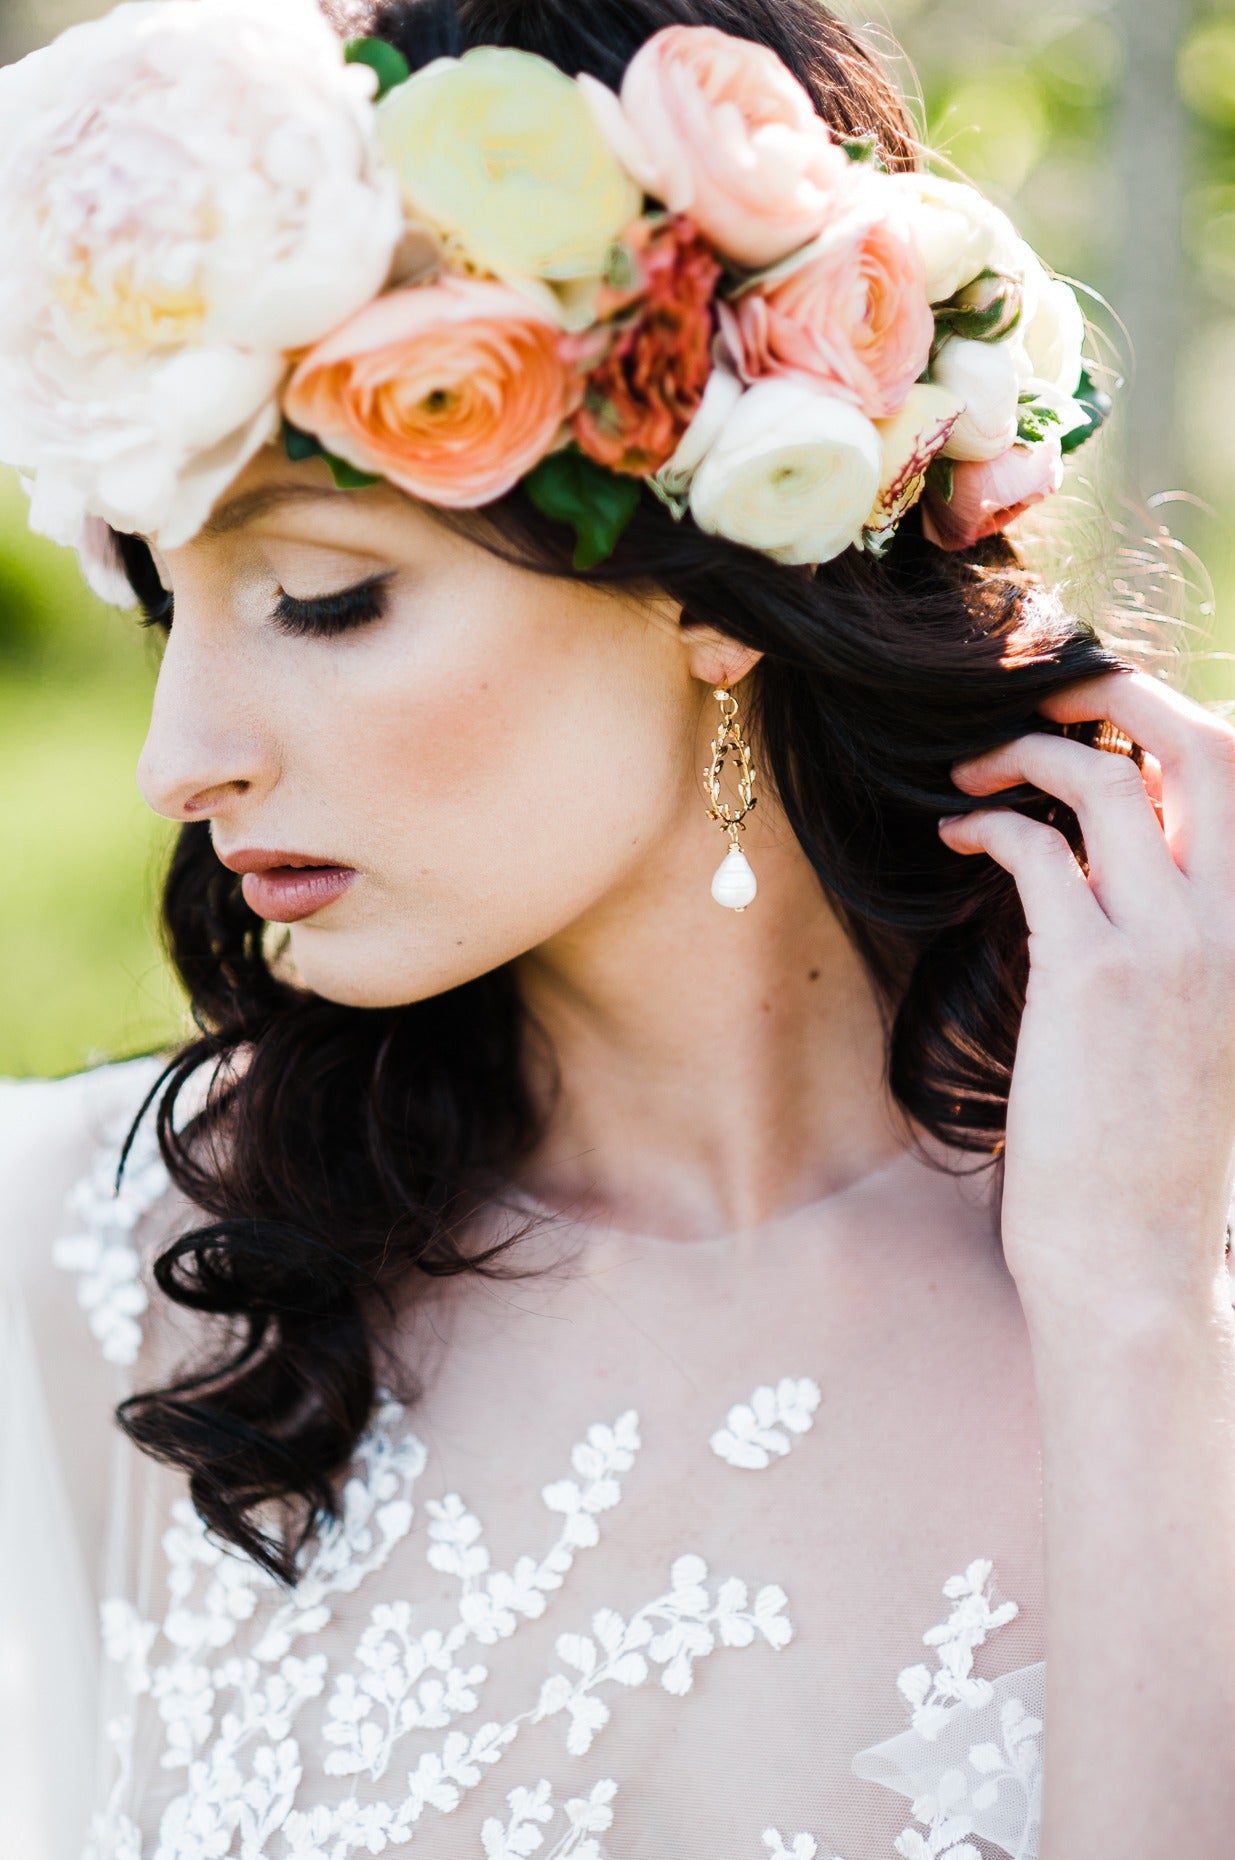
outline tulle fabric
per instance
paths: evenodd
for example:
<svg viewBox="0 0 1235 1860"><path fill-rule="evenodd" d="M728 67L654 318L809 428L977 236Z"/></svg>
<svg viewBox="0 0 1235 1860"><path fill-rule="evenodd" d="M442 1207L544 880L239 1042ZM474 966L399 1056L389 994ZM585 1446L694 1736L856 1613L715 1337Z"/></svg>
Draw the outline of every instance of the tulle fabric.
<svg viewBox="0 0 1235 1860"><path fill-rule="evenodd" d="M340 1859L417 1847L437 1860L768 1860L1037 1858L1044 1666L1038 1439L1028 1338L987 1205L976 1187L958 1219L955 1186L907 1159L855 1190L740 1234L687 1242L550 1218L518 1245L541 1273L516 1285L454 1280L407 1300L388 1342L389 1390L346 1485L343 1520L312 1545L291 1594L206 1538L175 1475L150 1465L106 1426L112 1400L200 1346L187 1315L162 1308L148 1275L151 1253L192 1214L167 1193L149 1125L123 1206L107 1190L124 1125L159 1068L145 1060L68 1081L0 1089L6 1251L0 1608L5 1612L4 1709L21 1726L0 1797L28 1860ZM889 1217L904 1202L906 1169L920 1196L913 1224ZM509 1229L510 1212L489 1210L476 1243Z"/></svg>

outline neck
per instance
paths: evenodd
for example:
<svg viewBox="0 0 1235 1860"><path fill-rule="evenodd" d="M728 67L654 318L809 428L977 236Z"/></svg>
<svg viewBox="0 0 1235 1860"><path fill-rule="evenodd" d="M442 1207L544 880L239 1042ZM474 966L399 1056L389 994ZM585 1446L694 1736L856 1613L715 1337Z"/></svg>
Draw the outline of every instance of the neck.
<svg viewBox="0 0 1235 1860"><path fill-rule="evenodd" d="M546 1132L519 1183L548 1205L567 1205L623 1228L686 1239L750 1227L842 1190L891 1161L908 1143L908 1131L885 1086L885 1033L874 989L792 833L783 822L743 843L760 883L757 900L741 914L718 907L709 894L710 874L726 849L722 837L644 861L633 883L515 965L523 998L549 1043L562 1089L553 1095L548 1064L531 1042L528 1073L546 1108Z"/></svg>

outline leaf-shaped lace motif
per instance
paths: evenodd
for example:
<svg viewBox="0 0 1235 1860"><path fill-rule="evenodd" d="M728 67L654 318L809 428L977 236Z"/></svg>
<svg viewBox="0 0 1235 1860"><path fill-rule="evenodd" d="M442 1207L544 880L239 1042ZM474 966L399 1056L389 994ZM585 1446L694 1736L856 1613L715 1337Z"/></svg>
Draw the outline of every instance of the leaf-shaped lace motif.
<svg viewBox="0 0 1235 1860"><path fill-rule="evenodd" d="M1009 1601L992 1608L985 1592L993 1567L988 1559L978 1559L971 1563L962 1575L950 1577L941 1592L955 1603L948 1620L923 1634L923 1644L938 1648L938 1669L934 1672L922 1664L907 1667L898 1675L897 1688L912 1707L912 1727L929 1741L935 1738L958 1706L978 1708L988 1703L993 1693L989 1681L973 1677L973 1653L994 1630L1016 1617L1019 1612L1017 1604Z"/></svg>
<svg viewBox="0 0 1235 1860"><path fill-rule="evenodd" d="M140 1255L132 1237L138 1224L166 1192L170 1184L151 1119L142 1119L130 1150L119 1191L114 1188L115 1167L132 1118L126 1115L112 1120L93 1154L88 1172L69 1190L65 1208L80 1224L77 1232L55 1241L52 1258L58 1267L78 1275L77 1297L107 1362L129 1367L137 1360L142 1340L141 1319L148 1307L148 1295L140 1280Z"/></svg>
<svg viewBox="0 0 1235 1860"><path fill-rule="evenodd" d="M784 1377L775 1385L762 1385L755 1389L748 1402L735 1404L728 1412L725 1423L709 1437L712 1450L733 1467L762 1470L771 1464L773 1455L788 1455L792 1445L791 1435L801 1435L809 1430L822 1395L817 1383L809 1377Z"/></svg>
<svg viewBox="0 0 1235 1860"><path fill-rule="evenodd" d="M562 1587L578 1552L600 1542L599 1517L621 1501L621 1482L641 1446L635 1410L590 1427L571 1453L572 1474L542 1488L542 1500L561 1523L546 1554L520 1557L510 1571L492 1571L482 1526L457 1493L426 1503L429 1563L458 1579L457 1618L447 1629L415 1629L410 1602L375 1604L347 1661L331 1674L326 1657L300 1648L334 1619L333 1599L351 1593L385 1564L414 1521L413 1491L428 1456L417 1435L394 1433L403 1409L387 1401L357 1453L357 1470L342 1490L341 1513L303 1554L297 1587L287 1596L245 1556L211 1542L188 1501L178 1501L165 1540L170 1604L161 1625L143 1621L129 1603L110 1601L104 1609L104 1644L132 1699L147 1698L163 1729L162 1767L184 1773L185 1785L163 1813L152 1860L213 1860L236 1850L272 1860L343 1860L407 1843L423 1816L453 1812L528 1724L561 1717L567 1753L583 1756L611 1718L609 1695L655 1680L671 1696L691 1691L696 1661L721 1648L784 1647L793 1636L783 1589L767 1583L753 1595L740 1577L713 1582L705 1559L690 1552L672 1562L668 1587L625 1618L608 1607L594 1611L587 1632L562 1632L553 1645L561 1669L546 1676L531 1704L506 1722L461 1729L456 1720L478 1709L489 1669L459 1656L509 1637ZM295 1722L311 1699L326 1699L327 1773L382 1778L409 1732L443 1731L441 1741L421 1753L391 1800L303 1805L305 1775ZM485 1854L520 1856L539 1851L555 1805L544 1780L533 1789L508 1794L509 1818L484 1821ZM604 1860L597 1837L611 1823L616 1783L606 1779L564 1805L565 1826L546 1860ZM141 1860L141 1843L123 1802L132 1718L113 1726L120 1781L94 1832L96 1855Z"/></svg>

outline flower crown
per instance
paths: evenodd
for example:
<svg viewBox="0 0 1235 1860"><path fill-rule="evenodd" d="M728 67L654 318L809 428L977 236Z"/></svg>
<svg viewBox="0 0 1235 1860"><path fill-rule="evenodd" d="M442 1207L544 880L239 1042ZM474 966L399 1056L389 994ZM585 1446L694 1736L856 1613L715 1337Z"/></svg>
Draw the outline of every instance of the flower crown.
<svg viewBox="0 0 1235 1860"><path fill-rule="evenodd" d="M883 167L874 137L838 141L788 69L769 49L704 26L669 26L641 46L616 92L527 52L487 44L416 70L382 40L340 42L311 0L130 0L0 72L0 457L24 473L32 527L78 549L96 589L127 604L110 531L145 533L169 550L191 539L248 460L279 436L292 460L322 455L341 487L384 480L433 506L478 509L520 484L540 512L573 527L580 569L609 557L647 487L679 518L789 564L821 564L854 545L881 554L916 503L929 540L962 549L1061 486L1064 456L1095 432L1110 408L1084 360L1085 323L1073 289L1050 275L1003 214L966 184Z"/></svg>

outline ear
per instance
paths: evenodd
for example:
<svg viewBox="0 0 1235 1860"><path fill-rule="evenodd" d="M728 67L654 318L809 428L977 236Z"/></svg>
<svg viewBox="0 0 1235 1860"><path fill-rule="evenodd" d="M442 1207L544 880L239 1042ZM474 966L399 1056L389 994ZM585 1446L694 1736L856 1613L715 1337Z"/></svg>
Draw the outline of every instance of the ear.
<svg viewBox="0 0 1235 1860"><path fill-rule="evenodd" d="M732 687L748 674L764 655L761 650L745 646L709 623L696 619L684 608L679 625L690 671L693 676L708 685Z"/></svg>

